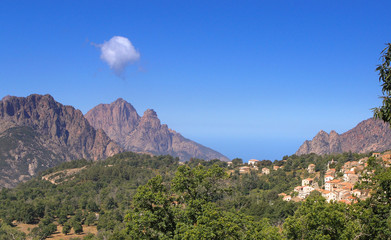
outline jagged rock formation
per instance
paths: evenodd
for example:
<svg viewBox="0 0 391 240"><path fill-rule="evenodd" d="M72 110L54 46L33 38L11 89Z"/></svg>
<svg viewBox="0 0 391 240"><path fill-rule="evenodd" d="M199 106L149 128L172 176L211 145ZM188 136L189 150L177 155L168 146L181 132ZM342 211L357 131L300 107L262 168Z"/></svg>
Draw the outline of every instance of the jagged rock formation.
<svg viewBox="0 0 391 240"><path fill-rule="evenodd" d="M169 154L178 157L183 161L188 160L193 157L200 158L208 160L213 159L220 159L228 162L228 158L217 152L211 149L185 138L180 134L168 128L166 124L161 123L155 111L150 109L146 110L142 117L139 116L133 106L121 98L110 104L100 104L89 111L85 116L93 127L97 129L101 128L107 133L109 137L115 141L128 151L141 152L147 152L158 155Z"/></svg>
<svg viewBox="0 0 391 240"><path fill-rule="evenodd" d="M348 152L363 153L374 151L382 151L391 149L391 130L388 124L376 119L371 118L361 122L354 128L340 135L334 131L332 131L328 134L322 130L310 141L306 140L296 153L296 155L315 153L320 155L324 154Z"/></svg>
<svg viewBox="0 0 391 240"><path fill-rule="evenodd" d="M11 187L15 186L19 181L27 180L41 170L54 166L60 162L83 158L96 160L106 158L124 150L110 139L103 130L95 130L84 117L81 111L69 106L65 106L55 101L51 95L40 95L34 94L25 98L9 96L3 98L0 103L0 186Z"/></svg>

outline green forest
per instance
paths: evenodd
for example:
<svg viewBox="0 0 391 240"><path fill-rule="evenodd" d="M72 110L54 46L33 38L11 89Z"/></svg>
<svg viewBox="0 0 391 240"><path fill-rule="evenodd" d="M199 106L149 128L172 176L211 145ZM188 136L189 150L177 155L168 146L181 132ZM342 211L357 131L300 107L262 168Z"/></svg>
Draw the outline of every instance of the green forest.
<svg viewBox="0 0 391 240"><path fill-rule="evenodd" d="M60 225L64 235L73 231L77 236L71 239L321 239L389 239L391 235L391 170L373 158L369 158L367 168L375 173L360 180L363 188L371 189L371 198L351 205L335 202L327 203L323 197L315 191L303 202L284 201L277 194L284 192L289 193L303 178L308 177L307 165L314 162L318 170L326 169L327 163L332 159L338 162L337 169L346 162L360 159L369 155L347 153L334 155L319 156L314 154L299 156L286 156L280 161L260 161L259 167L284 166L266 175L260 174L260 170L247 173L239 173L238 166L243 165L242 159L233 159L234 166L218 160L207 161L196 159L183 163L170 156L151 156L129 152L119 154L105 160L95 162L84 160L67 162L43 172L30 181L23 183L12 189L2 189L0 193L0 239L45 239L52 235ZM16 227L18 223L35 224L28 234L22 232ZM83 234L83 226L95 226L98 234ZM73 174L66 174L66 170L79 169Z"/></svg>

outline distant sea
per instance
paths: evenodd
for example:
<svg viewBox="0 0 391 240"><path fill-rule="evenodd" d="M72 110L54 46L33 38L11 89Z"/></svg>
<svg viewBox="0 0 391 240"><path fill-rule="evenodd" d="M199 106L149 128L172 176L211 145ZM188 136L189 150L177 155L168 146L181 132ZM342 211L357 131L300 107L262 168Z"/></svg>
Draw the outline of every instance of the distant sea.
<svg viewBox="0 0 391 240"><path fill-rule="evenodd" d="M243 159L244 163L251 159L266 160L281 160L286 155L290 155L294 154L305 140L301 139L297 139L280 137L276 138L256 137L210 137L206 138L204 137L194 136L189 138L203 145L211 148L223 154L231 159L238 157Z"/></svg>

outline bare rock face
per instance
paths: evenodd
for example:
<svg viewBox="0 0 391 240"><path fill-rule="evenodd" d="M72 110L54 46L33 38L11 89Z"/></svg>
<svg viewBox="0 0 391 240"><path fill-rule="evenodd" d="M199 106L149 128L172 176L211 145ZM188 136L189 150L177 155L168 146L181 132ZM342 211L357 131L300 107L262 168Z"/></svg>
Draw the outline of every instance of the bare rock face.
<svg viewBox="0 0 391 240"><path fill-rule="evenodd" d="M161 123L155 111L151 109L146 110L141 118L133 107L133 106L122 99L119 99L110 104L100 104L89 111L85 116L88 120L96 129L101 128L107 133L109 137L121 145L125 149L129 151L140 152L148 152L157 155L163 155L168 154L180 158L183 162L192 158L199 158L208 160L217 159L228 161L228 158L217 152L183 137L182 135L168 128L166 124Z"/></svg>
<svg viewBox="0 0 391 240"><path fill-rule="evenodd" d="M320 155L324 154L348 152L363 153L374 151L383 151L391 149L391 130L388 124L376 119L371 118L361 122L354 128L340 135L334 131L332 131L328 134L322 130L310 141L306 140L296 153L296 155L315 153Z"/></svg>
<svg viewBox="0 0 391 240"><path fill-rule="evenodd" d="M125 146L125 139L128 135L128 133L132 132L138 124L140 120L140 117L137 112L131 104L125 101L121 97L111 104L101 104L95 107L93 111L89 111L85 116L88 120L91 125L96 129L103 129L108 136L120 144Z"/></svg>
<svg viewBox="0 0 391 240"><path fill-rule="evenodd" d="M95 130L84 117L81 112L70 106L65 106L55 101L51 95L40 95L34 94L25 98L8 96L0 100L0 175L0 186L12 187L18 182L27 179L36 174L37 171L52 167L60 162L83 158L96 160L108 157L124 150L114 142L101 130Z"/></svg>

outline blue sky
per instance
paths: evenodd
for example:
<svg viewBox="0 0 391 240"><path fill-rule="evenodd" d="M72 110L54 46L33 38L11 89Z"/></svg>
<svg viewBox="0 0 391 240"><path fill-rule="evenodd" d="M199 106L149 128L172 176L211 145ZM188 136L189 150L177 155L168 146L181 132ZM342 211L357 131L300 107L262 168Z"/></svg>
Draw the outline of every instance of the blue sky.
<svg viewBox="0 0 391 240"><path fill-rule="evenodd" d="M109 103L120 97L133 104L141 116L147 108L154 108L162 122L186 137L217 150L231 158L281 159L283 155L292 155L306 139L311 139L319 130L344 132L372 115L370 108L380 105L378 97L381 93L377 74L374 70L379 61L380 52L391 39L390 1L164 1L4 1L0 3L0 96L12 95L25 96L33 93L50 94L61 103L74 106L84 113L99 103ZM118 77L100 57L100 49L96 45L110 40L114 35L128 38L140 54L140 59L127 67L122 77Z"/></svg>

